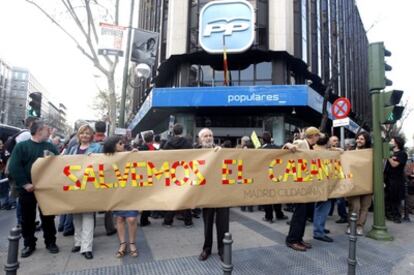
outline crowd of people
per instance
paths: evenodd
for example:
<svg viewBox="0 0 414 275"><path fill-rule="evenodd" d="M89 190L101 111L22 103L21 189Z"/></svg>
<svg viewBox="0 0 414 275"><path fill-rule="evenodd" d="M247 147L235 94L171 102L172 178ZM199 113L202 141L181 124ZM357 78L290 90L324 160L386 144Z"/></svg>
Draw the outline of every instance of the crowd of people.
<svg viewBox="0 0 414 275"><path fill-rule="evenodd" d="M35 238L37 210L37 202L33 192L35 188L31 179L31 166L37 159L51 154L55 155L64 154L68 155L97 153L112 154L127 151L184 150L190 149L222 147L233 148L231 141L227 140L221 144L215 144L212 129L204 128L198 134L195 145L192 140L183 135L184 129L181 124L175 124L168 139L164 141L152 131L141 132L132 142L127 136L106 136L106 124L98 121L93 129L88 123L77 125L75 134L68 138L66 143L61 143L45 122L29 117L26 121L27 129L12 137L15 141L13 147L5 148L3 142L0 143L1 169L1 178L8 177L7 188L1 184L1 205L7 205L7 209L16 208L17 223L21 228L25 247L21 250L21 257L28 257L35 251L37 238ZM230 208L205 208L176 211L114 211L105 213L105 228L108 236L117 233L119 245L113 256L120 258L125 256L138 257L139 251L136 245L137 226L151 226L151 219L163 219L162 225L171 229L175 218L183 221L186 228L193 227L193 219L202 216L204 227L204 243L199 256L200 261L206 261L212 253L213 241L213 225L216 225L218 255L223 259L223 242L224 234L229 231ZM369 208L372 204L372 194L351 197L332 199L322 202L289 204L283 209L294 213L288 223L290 227L286 239L286 245L293 250L304 252L312 248L312 244L303 238L307 222L313 222L313 238L318 241L333 242L326 227L326 221L337 205L339 219L335 222L345 224L349 222L348 215L353 212L358 213L357 234L363 236ZM55 224L55 216L44 216L39 208L38 214L46 248L51 253L59 253L59 248L56 243L57 231L62 232L64 236L74 236L72 252L79 253L87 260L93 259L93 243L96 213L65 214L60 216L57 230ZM412 163L405 168L408 157L404 149L404 139L395 135L390 142L394 154L387 160L384 170L387 218L397 223L401 223L401 202L406 194L404 186L406 179L413 185L414 169ZM263 132L261 149L285 149L294 153L298 150L329 150L344 151L340 146L338 137L321 133L316 127L309 127L294 135L292 140L281 146L274 145L270 132ZM270 223L288 219L279 204L258 206L264 213L263 221ZM371 136L365 132L361 132L356 135L356 146L345 150L359 150L371 147ZM243 137L237 148L244 149L255 148L249 137ZM254 206L241 206L242 211L254 211ZM414 194L410 188L408 194L412 203ZM343 230L349 234L349 226Z"/></svg>

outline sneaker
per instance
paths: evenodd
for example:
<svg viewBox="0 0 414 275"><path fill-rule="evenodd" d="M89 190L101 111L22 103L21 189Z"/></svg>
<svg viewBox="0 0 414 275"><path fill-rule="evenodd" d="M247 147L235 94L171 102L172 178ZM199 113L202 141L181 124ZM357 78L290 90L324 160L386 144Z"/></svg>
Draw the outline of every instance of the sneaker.
<svg viewBox="0 0 414 275"><path fill-rule="evenodd" d="M185 228L191 228L195 225L192 223L187 223L189 224L185 224Z"/></svg>
<svg viewBox="0 0 414 275"><path fill-rule="evenodd" d="M55 254L59 252L59 250L58 246L54 243L51 244L47 245L46 244L46 248L50 253Z"/></svg>
<svg viewBox="0 0 414 275"><path fill-rule="evenodd" d="M350 232L350 227L347 227L346 234L350 235L351 231Z"/></svg>
<svg viewBox="0 0 414 275"><path fill-rule="evenodd" d="M360 226L358 226L356 230L356 234L359 236L363 236L364 235L363 228Z"/></svg>

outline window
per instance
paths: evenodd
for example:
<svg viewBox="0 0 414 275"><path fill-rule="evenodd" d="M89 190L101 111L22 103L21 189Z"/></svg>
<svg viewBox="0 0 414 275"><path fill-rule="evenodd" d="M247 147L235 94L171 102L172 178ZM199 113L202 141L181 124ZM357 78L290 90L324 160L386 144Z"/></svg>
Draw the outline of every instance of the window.
<svg viewBox="0 0 414 275"><path fill-rule="evenodd" d="M261 62L256 65L256 79L259 80L271 80L272 78L271 74L272 72L272 63L270 62Z"/></svg>
<svg viewBox="0 0 414 275"><path fill-rule="evenodd" d="M307 40L308 42L307 35L307 0L301 0L301 15L302 39L302 59L306 64L308 61L308 57L307 55L308 51Z"/></svg>

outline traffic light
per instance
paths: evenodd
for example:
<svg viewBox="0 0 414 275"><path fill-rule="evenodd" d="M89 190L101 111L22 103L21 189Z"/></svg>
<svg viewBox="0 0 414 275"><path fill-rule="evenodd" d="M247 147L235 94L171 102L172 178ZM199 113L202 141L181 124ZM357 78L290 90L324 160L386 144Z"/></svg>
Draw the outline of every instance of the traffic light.
<svg viewBox="0 0 414 275"><path fill-rule="evenodd" d="M42 94L39 92L34 92L29 95L29 96L31 100L29 103L30 108L29 109L29 116L40 117L41 115L41 108Z"/></svg>
<svg viewBox="0 0 414 275"><path fill-rule="evenodd" d="M393 91L388 91L382 92L379 94L380 98L380 106L381 110L380 115L380 123L383 124L393 124L397 122L402 116L404 110L404 106L397 106L399 103L402 97L403 93L403 91L399 90L391 90Z"/></svg>
<svg viewBox="0 0 414 275"><path fill-rule="evenodd" d="M369 45L369 52L368 50L369 57L368 61L369 77L369 90L383 90L387 86L392 86L392 81L386 78L385 73L392 70L392 67L385 62L385 57L391 56L391 52L384 48L384 42L377 42Z"/></svg>

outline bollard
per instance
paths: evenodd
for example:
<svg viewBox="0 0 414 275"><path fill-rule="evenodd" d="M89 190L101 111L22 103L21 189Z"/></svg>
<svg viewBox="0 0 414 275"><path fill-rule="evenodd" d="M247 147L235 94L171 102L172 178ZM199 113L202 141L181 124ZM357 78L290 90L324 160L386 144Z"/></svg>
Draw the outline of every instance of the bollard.
<svg viewBox="0 0 414 275"><path fill-rule="evenodd" d="M404 214L403 221L408 222L410 222L409 211L407 201L408 195L409 197L408 190L408 183L406 180L405 185L405 190L404 207Z"/></svg>
<svg viewBox="0 0 414 275"><path fill-rule="evenodd" d="M356 263L357 265L356 256L356 240L357 242L356 227L357 215L356 213L352 213L350 219L350 229L349 242L350 240L349 246L348 267L348 275L355 275L356 273Z"/></svg>
<svg viewBox="0 0 414 275"><path fill-rule="evenodd" d="M232 260L232 244L233 242L231 233L227 232L224 237L223 242L224 245L223 258L222 266L223 272L224 275L231 275L233 269Z"/></svg>
<svg viewBox="0 0 414 275"><path fill-rule="evenodd" d="M19 267L18 257L19 241L21 237L21 230L15 227L11 229L10 234L8 238L9 242L7 261L7 262L4 269L6 271L6 275L13 275L17 274L17 270Z"/></svg>

